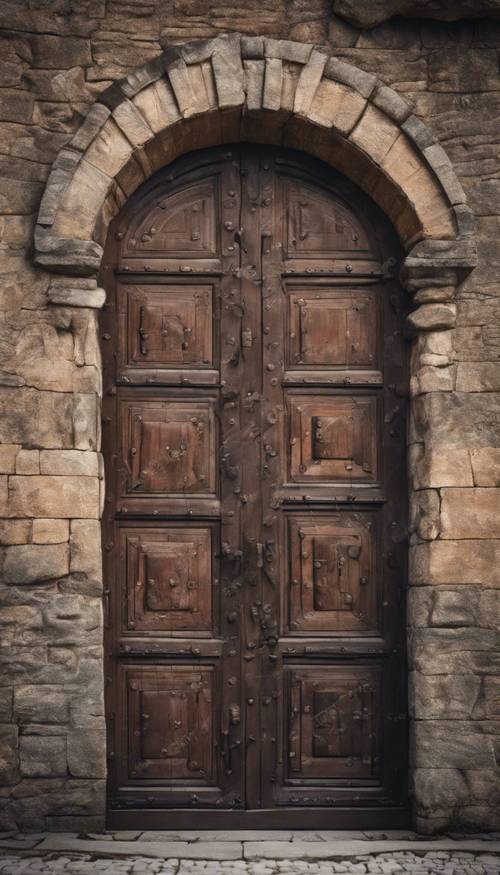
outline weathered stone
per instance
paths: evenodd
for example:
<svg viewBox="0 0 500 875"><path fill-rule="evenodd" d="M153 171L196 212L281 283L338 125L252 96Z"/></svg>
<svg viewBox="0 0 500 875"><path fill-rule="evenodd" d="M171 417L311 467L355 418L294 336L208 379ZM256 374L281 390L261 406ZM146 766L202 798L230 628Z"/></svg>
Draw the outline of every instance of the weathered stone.
<svg viewBox="0 0 500 875"><path fill-rule="evenodd" d="M413 467L413 481L415 489L423 489L427 487L456 486L474 486L472 477L471 460L468 450L447 449L442 451L426 453Z"/></svg>
<svg viewBox="0 0 500 875"><path fill-rule="evenodd" d="M4 474L15 473L16 459L21 447L17 444L7 444L0 445L0 473Z"/></svg>
<svg viewBox="0 0 500 875"><path fill-rule="evenodd" d="M57 544L69 541L69 523L67 519L34 519L32 525L32 538L33 544Z"/></svg>
<svg viewBox="0 0 500 875"><path fill-rule="evenodd" d="M295 95L294 112L299 115L308 115L313 100L317 89L322 77L328 58L326 54L314 49L307 63L303 68L300 74Z"/></svg>
<svg viewBox="0 0 500 875"><path fill-rule="evenodd" d="M433 719L465 719L473 716L474 709L478 701L481 689L481 679L473 674L428 676L415 672L410 672L410 714L420 720Z"/></svg>
<svg viewBox="0 0 500 875"><path fill-rule="evenodd" d="M467 392L500 391L500 364L497 362L481 362L479 363L467 362L457 364L457 391Z"/></svg>
<svg viewBox="0 0 500 875"><path fill-rule="evenodd" d="M110 114L110 109L102 104L96 103L89 110L82 125L76 132L69 145L74 149L84 152L100 131Z"/></svg>
<svg viewBox="0 0 500 875"><path fill-rule="evenodd" d="M440 528L440 503L439 494L436 490L426 489L413 494L411 500L410 531L414 531L422 540L433 540L439 536Z"/></svg>
<svg viewBox="0 0 500 875"><path fill-rule="evenodd" d="M500 486L500 448L492 447L487 447L479 449L471 449L470 452L474 485L481 487Z"/></svg>
<svg viewBox="0 0 500 875"><path fill-rule="evenodd" d="M176 103L174 94L170 85L166 80L162 79L149 86L141 92L133 99L133 103L142 114L150 127L155 133L159 133L177 122L181 117Z"/></svg>
<svg viewBox="0 0 500 875"><path fill-rule="evenodd" d="M16 456L16 461L15 474L40 474L40 454L38 450L25 450L21 449Z"/></svg>
<svg viewBox="0 0 500 875"><path fill-rule="evenodd" d="M436 585L447 584L487 584L493 587L500 587L500 542L492 539L474 540L448 540L439 540L410 547L411 580L416 584L432 583Z"/></svg>
<svg viewBox="0 0 500 875"><path fill-rule="evenodd" d="M74 777L91 778L106 778L106 766L105 723L102 717L100 721L96 719L91 732L88 728L80 729L74 729L68 734L67 745L68 772Z"/></svg>
<svg viewBox="0 0 500 875"><path fill-rule="evenodd" d="M29 542L31 531L31 521L25 520L0 520L0 545L6 546L20 544L25 544Z"/></svg>
<svg viewBox="0 0 500 875"><path fill-rule="evenodd" d="M365 98L369 98L375 87L377 80L376 76L350 64L339 58L329 58L324 71L325 76L350 87L359 93Z"/></svg>
<svg viewBox="0 0 500 875"><path fill-rule="evenodd" d="M307 115L313 122L329 127L333 127L343 135L348 135L359 119L366 105L366 100L361 96L347 87L328 79L324 79L319 83Z"/></svg>
<svg viewBox="0 0 500 875"><path fill-rule="evenodd" d="M282 81L283 72L281 59L271 57L266 59L265 66L264 84L262 98L262 105L264 109L271 110L279 110L281 105Z"/></svg>
<svg viewBox="0 0 500 875"><path fill-rule="evenodd" d="M86 289L78 287L75 288L70 285L70 280L67 287L50 286L48 292L49 301L54 304L76 307L100 309L104 305L106 298L106 293L104 289L100 288Z"/></svg>
<svg viewBox="0 0 500 875"><path fill-rule="evenodd" d="M441 329L451 328L455 325L456 317L456 306L452 304L439 303L421 305L408 316L408 323L415 329L421 331L435 331Z"/></svg>
<svg viewBox="0 0 500 875"><path fill-rule="evenodd" d="M436 452L440 450L475 448L494 446L497 440L497 418L500 413L500 393L461 393L453 392L431 394L420 396L413 402L412 419L410 426L410 441L432 440L432 450Z"/></svg>
<svg viewBox="0 0 500 875"><path fill-rule="evenodd" d="M16 687L14 695L14 711L16 720L21 724L37 723L60 724L67 722L69 712L68 697L67 691L60 687L35 684L37 685L23 685Z"/></svg>
<svg viewBox="0 0 500 875"><path fill-rule="evenodd" d="M40 473L44 475L76 475L93 477L97 477L99 473L98 456L95 452L86 452L75 450L42 450L40 453Z"/></svg>
<svg viewBox="0 0 500 875"><path fill-rule="evenodd" d="M374 105L385 112L389 117L398 123L403 123L410 115L412 111L411 105L398 94L394 89L390 88L383 84L379 84L374 94L371 99Z"/></svg>
<svg viewBox="0 0 500 875"><path fill-rule="evenodd" d="M37 225L35 231L35 262L44 268L64 273L82 275L97 273L102 259L103 249L99 244L92 240L77 239L49 234L42 226Z"/></svg>
<svg viewBox="0 0 500 875"><path fill-rule="evenodd" d="M262 105L264 84L265 68L265 64L263 60L256 60L250 59L243 61L245 76L245 87L247 98L247 106L249 111L261 109Z"/></svg>
<svg viewBox="0 0 500 875"><path fill-rule="evenodd" d="M495 758L493 738L474 730L474 725L465 721L432 721L416 721L414 729L414 735L411 756L415 768L458 769L495 768Z"/></svg>
<svg viewBox="0 0 500 875"><path fill-rule="evenodd" d="M63 576L69 572L69 548L67 544L47 545L26 545L6 547L3 572L6 582L13 584L22 584L33 583Z"/></svg>
<svg viewBox="0 0 500 875"><path fill-rule="evenodd" d="M70 552L70 572L75 573L83 573L92 578L102 581L101 538L101 528L98 520L78 520L74 519L71 523Z"/></svg>
<svg viewBox="0 0 500 875"><path fill-rule="evenodd" d="M219 107L223 109L242 105L245 99L244 86L244 78L240 47L240 38L234 34L223 39L218 40L212 56L212 66L215 79Z"/></svg>
<svg viewBox="0 0 500 875"><path fill-rule="evenodd" d="M454 488L450 489L446 488L441 491L441 537L454 539L467 538L500 538L500 489L476 487L472 489Z"/></svg>
<svg viewBox="0 0 500 875"><path fill-rule="evenodd" d="M15 784L19 781L19 768L17 752L18 736L18 726L0 725L0 780L3 786Z"/></svg>
<svg viewBox="0 0 500 875"><path fill-rule="evenodd" d="M80 518L99 518L99 481L95 477L37 475L24 477L18 475L11 477L9 485L10 495L10 507L12 516L71 518L77 513Z"/></svg>
<svg viewBox="0 0 500 875"><path fill-rule="evenodd" d="M470 16L475 17L483 16L500 15L500 5L498 0L482 0L472 3L468 0L446 0L437 4L431 4L426 0L380 0L373 0L369 3L361 4L355 0L333 0L334 10L337 14L345 18L353 24L365 28L371 28L396 15L416 17L427 17L447 21L454 21L461 18Z"/></svg>
<svg viewBox="0 0 500 875"><path fill-rule="evenodd" d="M30 40L32 49L34 67L62 69L68 67L92 65L92 59L89 40L68 36L60 36L45 34L36 34Z"/></svg>
<svg viewBox="0 0 500 875"><path fill-rule="evenodd" d="M445 811L450 807L454 808L468 799L469 793L466 779L461 769L453 768L443 768L437 769L417 768L414 773L413 782L413 791L416 798L419 812L436 812Z"/></svg>
<svg viewBox="0 0 500 875"><path fill-rule="evenodd" d="M67 770L66 753L66 735L42 737L38 736L22 735L19 744L20 770L22 775L28 777L51 777L64 776Z"/></svg>
<svg viewBox="0 0 500 875"><path fill-rule="evenodd" d="M400 131L397 125L389 119L385 114L375 107L369 105L358 124L350 135L350 140L370 156L371 160L380 165L391 147L400 136Z"/></svg>

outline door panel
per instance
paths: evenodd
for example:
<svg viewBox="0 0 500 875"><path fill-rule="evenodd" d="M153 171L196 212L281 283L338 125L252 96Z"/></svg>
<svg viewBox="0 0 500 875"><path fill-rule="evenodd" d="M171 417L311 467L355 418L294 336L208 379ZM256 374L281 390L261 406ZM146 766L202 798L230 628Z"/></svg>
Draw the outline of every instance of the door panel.
<svg viewBox="0 0 500 875"><path fill-rule="evenodd" d="M402 826L405 822L406 680L404 642L405 544L405 426L406 352L402 341L403 297L384 267L399 250L380 213L350 183L302 155L271 148L236 146L185 157L143 186L115 222L107 251L105 277L108 297L103 320L105 375L103 422L107 491L103 524L106 582L110 825L150 827L276 826L349 827Z"/></svg>

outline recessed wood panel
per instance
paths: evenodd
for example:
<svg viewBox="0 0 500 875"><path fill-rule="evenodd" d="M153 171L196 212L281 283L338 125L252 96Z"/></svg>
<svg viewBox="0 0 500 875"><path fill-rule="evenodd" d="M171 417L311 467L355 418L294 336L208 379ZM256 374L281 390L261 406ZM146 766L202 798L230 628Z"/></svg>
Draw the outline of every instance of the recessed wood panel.
<svg viewBox="0 0 500 875"><path fill-rule="evenodd" d="M375 396L311 395L291 395L289 399L290 457L290 476L293 481L321 480L356 481L375 481L378 475L377 452L377 404Z"/></svg>
<svg viewBox="0 0 500 875"><path fill-rule="evenodd" d="M207 257L215 254L217 247L217 232L216 215L217 183L215 178L185 186L181 189L170 194L158 194L153 203L133 221L122 245L122 256L158 254L160 256L174 255L193 257Z"/></svg>
<svg viewBox="0 0 500 875"><path fill-rule="evenodd" d="M212 286L193 286L147 285L135 286L123 285L123 306L126 320L124 342L127 352L124 366L149 368L208 367L213 365L212 308L213 290Z"/></svg>
<svg viewBox="0 0 500 875"><path fill-rule="evenodd" d="M377 301L374 291L349 291L338 289L304 288L289 294L289 346L288 365L292 367L303 366L316 366L359 367L374 368L378 365L377 344Z"/></svg>
<svg viewBox="0 0 500 875"><path fill-rule="evenodd" d="M208 528L183 527L173 525L163 526L153 529L124 528L121 532L123 560L123 591L126 596L127 614L124 627L136 633L142 631L167 633L182 630L189 632L209 631L212 625L213 584L212 569L212 531Z"/></svg>
<svg viewBox="0 0 500 875"><path fill-rule="evenodd" d="M288 719L287 729L288 779L320 780L351 779L372 779L378 777L380 751L379 730L381 707L380 672L377 667L323 666L286 670Z"/></svg>
<svg viewBox="0 0 500 875"><path fill-rule="evenodd" d="M290 258L297 257L310 259L326 257L335 253L347 252L352 253L369 253L371 248L365 231L360 223L341 200L333 197L318 187L299 181L290 181L285 184L285 203L287 222L286 254Z"/></svg>
<svg viewBox="0 0 500 875"><path fill-rule="evenodd" d="M377 582L374 543L376 532L374 515L341 512L337 514L311 514L307 516L291 517L288 522L289 540L289 561L286 585L290 628L293 633L319 634L375 631L377 627Z"/></svg>
<svg viewBox="0 0 500 875"><path fill-rule="evenodd" d="M209 402L172 400L148 400L123 402L122 410L123 436L123 461L126 474L125 492L131 494L172 495L215 494L215 426L213 406Z"/></svg>
<svg viewBox="0 0 500 875"><path fill-rule="evenodd" d="M133 779L173 779L181 781L213 782L215 768L213 752L214 701L214 669L210 667L174 666L156 666L149 668L125 668L125 677L128 718L128 778Z"/></svg>

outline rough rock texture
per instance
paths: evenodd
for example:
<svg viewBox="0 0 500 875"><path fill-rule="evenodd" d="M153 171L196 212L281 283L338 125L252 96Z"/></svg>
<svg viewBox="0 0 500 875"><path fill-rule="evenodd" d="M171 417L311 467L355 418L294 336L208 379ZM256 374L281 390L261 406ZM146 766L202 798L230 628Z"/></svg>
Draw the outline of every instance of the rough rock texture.
<svg viewBox="0 0 500 875"><path fill-rule="evenodd" d="M397 15L415 18L427 18L445 21L455 21L466 18L474 18L491 16L496 17L500 16L500 0L437 0L380 0L366 0L362 3L357 0L333 0L333 11L354 25L363 28L371 28Z"/></svg>
<svg viewBox="0 0 500 875"><path fill-rule="evenodd" d="M102 496L99 449L101 376L97 316L104 297L95 280L105 234L101 204L118 173L117 197L105 202L107 219L145 177L141 167L125 163L133 149L151 155L156 134L183 116L186 149L203 126L196 127L200 106L224 106L227 120L244 97L268 119L283 101L284 117L293 109L288 92L276 90L280 65L307 65L314 45L326 47L337 59L325 65L320 89L315 55L301 81L296 113L316 126L294 128L296 148L327 150L328 129L334 127L354 151L334 153L343 173L352 168L382 203L410 248L403 278L415 299L409 467L413 492L410 542L412 585L409 596L410 709L413 721L412 756L415 823L421 830L500 828L499 718L500 542L497 522L500 481L500 297L498 236L500 229L499 77L500 25L484 20L446 24L399 19L362 32L333 13L325 0L231 3L206 0L138 4L97 1L34 4L23 0L2 5L4 57L0 85L0 313L0 509L0 546L4 580L0 586L0 768L3 829L94 828L104 815L104 749L101 582L98 525ZM224 30L272 40L246 40L242 60L213 53L211 86L201 95L179 71L168 81L155 61L166 43L214 38ZM472 260L468 241L473 227L464 196L477 216L478 267L461 283ZM33 230L42 195L37 268L32 261ZM382 164L394 183L389 199L379 182ZM66 237L75 209L79 208L80 236ZM200 61L195 46L186 49L185 70ZM428 226L416 225L414 206L418 198ZM427 188L413 161L424 154ZM77 177L89 197L68 186ZM445 229L438 246L429 244L437 229ZM58 232L46 234L57 216ZM57 213L62 198L67 209Z"/></svg>

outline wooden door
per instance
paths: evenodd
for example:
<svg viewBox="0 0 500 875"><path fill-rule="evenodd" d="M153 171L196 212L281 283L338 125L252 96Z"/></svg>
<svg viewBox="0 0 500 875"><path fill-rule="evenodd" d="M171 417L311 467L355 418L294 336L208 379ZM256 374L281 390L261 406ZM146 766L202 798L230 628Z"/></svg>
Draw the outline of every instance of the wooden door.
<svg viewBox="0 0 500 875"><path fill-rule="evenodd" d="M132 198L111 230L104 279L109 293L102 328L105 374L103 423L107 481L104 530L110 824L116 826L210 828L216 826L381 827L405 823L406 676L405 671L405 433L406 355L401 333L403 298L389 273L398 247L379 212L346 180L306 157L274 148L235 146L185 157L153 179Z"/></svg>

